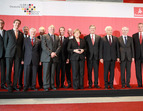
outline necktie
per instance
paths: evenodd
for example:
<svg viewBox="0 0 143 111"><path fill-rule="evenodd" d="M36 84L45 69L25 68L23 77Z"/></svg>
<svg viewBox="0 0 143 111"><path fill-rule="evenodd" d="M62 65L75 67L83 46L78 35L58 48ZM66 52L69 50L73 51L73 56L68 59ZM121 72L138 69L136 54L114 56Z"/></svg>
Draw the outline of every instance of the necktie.
<svg viewBox="0 0 143 111"><path fill-rule="evenodd" d="M140 31L140 44L142 44L142 33Z"/></svg>
<svg viewBox="0 0 143 111"><path fill-rule="evenodd" d="M61 46L62 44L62 35L61 37Z"/></svg>
<svg viewBox="0 0 143 111"><path fill-rule="evenodd" d="M54 35L51 35L51 37L54 43Z"/></svg>
<svg viewBox="0 0 143 111"><path fill-rule="evenodd" d="M33 47L33 39L31 39L31 43Z"/></svg>
<svg viewBox="0 0 143 111"><path fill-rule="evenodd" d="M125 35L124 37L125 41L125 46L127 42L127 37Z"/></svg>
<svg viewBox="0 0 143 111"><path fill-rule="evenodd" d="M93 34L92 35L92 43L94 46L94 41Z"/></svg>
<svg viewBox="0 0 143 111"><path fill-rule="evenodd" d="M16 40L18 37L18 31L16 29L15 32Z"/></svg>
<svg viewBox="0 0 143 111"><path fill-rule="evenodd" d="M109 43L111 46L111 36L109 36Z"/></svg>

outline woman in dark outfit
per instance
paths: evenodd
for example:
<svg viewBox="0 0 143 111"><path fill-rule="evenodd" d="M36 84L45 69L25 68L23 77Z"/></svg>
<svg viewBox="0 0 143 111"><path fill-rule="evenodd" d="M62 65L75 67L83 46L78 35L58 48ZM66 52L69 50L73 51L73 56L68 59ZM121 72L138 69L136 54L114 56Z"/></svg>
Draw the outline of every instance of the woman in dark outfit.
<svg viewBox="0 0 143 111"><path fill-rule="evenodd" d="M74 32L74 38L69 41L67 50L68 50L71 55L70 56L71 63L72 67L73 83L73 88L76 89L80 89L78 88L83 89L84 87L84 73L85 59L86 45L84 39L81 39L80 37L81 33L79 29L76 29Z"/></svg>

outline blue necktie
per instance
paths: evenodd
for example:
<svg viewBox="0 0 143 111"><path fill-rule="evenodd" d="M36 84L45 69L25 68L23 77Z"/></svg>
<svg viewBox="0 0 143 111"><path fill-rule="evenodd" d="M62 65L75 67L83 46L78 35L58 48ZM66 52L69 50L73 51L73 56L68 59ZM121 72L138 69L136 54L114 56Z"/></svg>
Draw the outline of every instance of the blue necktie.
<svg viewBox="0 0 143 111"><path fill-rule="evenodd" d="M127 37L125 35L124 39L125 37L125 46L127 42Z"/></svg>

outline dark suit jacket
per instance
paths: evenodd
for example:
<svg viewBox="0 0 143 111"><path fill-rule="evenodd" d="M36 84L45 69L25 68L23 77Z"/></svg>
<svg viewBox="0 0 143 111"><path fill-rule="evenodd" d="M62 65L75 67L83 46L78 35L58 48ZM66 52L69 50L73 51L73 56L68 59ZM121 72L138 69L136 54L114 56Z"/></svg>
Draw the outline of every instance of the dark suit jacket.
<svg viewBox="0 0 143 111"><path fill-rule="evenodd" d="M139 36L139 33L135 33L135 35L134 33L132 37L133 37L134 46L135 58L136 60L140 60L139 59L143 60L143 41L141 45L140 43Z"/></svg>
<svg viewBox="0 0 143 111"><path fill-rule="evenodd" d="M23 33L19 31L18 34L18 39L16 40L15 34L13 29L11 30L6 31L5 35L5 39L4 44L6 53L5 51L5 57L12 57L16 56L20 58L21 58L22 55L23 43L24 40Z"/></svg>
<svg viewBox="0 0 143 111"><path fill-rule="evenodd" d="M68 40L69 42L68 38L64 37L64 40L61 46L61 49L59 55L59 59L63 59L61 60L66 61L68 57L68 50L67 52Z"/></svg>
<svg viewBox="0 0 143 111"><path fill-rule="evenodd" d="M82 59L80 60L84 59L83 60L85 59L86 51L86 45L85 40L80 38L80 47L78 44L75 38L70 40L69 41L67 49L69 51L70 55L70 60L77 60ZM78 54L72 51L75 49L84 49L84 52L82 54Z"/></svg>
<svg viewBox="0 0 143 111"><path fill-rule="evenodd" d="M3 30L3 38L0 34L0 58L3 58L5 54L4 43L5 38L5 34L6 30Z"/></svg>
<svg viewBox="0 0 143 111"><path fill-rule="evenodd" d="M86 43L87 51L86 55L88 60L92 60L93 57L95 60L99 60L99 50L101 37L97 35L95 35L95 42L93 46L92 41L90 35L90 34L84 37Z"/></svg>
<svg viewBox="0 0 143 111"><path fill-rule="evenodd" d="M57 54L57 57L55 57L53 58L53 62L59 62L58 56L60 51L61 47L60 44L60 40L58 36L54 35L54 42L52 39L49 34L45 34L44 36L43 34L42 45L41 44L42 48L41 61L42 62L50 62L51 60L51 53L54 52Z"/></svg>
<svg viewBox="0 0 143 111"><path fill-rule="evenodd" d="M115 59L119 58L119 45L117 37L113 36L112 37L112 44L110 45L108 40L107 37L108 36L103 36L105 37L101 38L100 51L100 59L103 59L104 61L117 60Z"/></svg>
<svg viewBox="0 0 143 111"><path fill-rule="evenodd" d="M134 58L134 48L133 41L132 37L128 36L127 37L127 42L125 46L125 44L122 36L121 36L118 38L119 42L120 56L120 60L123 61L127 58L128 62L129 61L133 60L131 59Z"/></svg>
<svg viewBox="0 0 143 111"><path fill-rule="evenodd" d="M39 65L40 60L41 48L41 40L37 38L36 37L33 45L33 47L31 43L30 37L26 38L24 40L24 65L30 65L31 61L33 65Z"/></svg>

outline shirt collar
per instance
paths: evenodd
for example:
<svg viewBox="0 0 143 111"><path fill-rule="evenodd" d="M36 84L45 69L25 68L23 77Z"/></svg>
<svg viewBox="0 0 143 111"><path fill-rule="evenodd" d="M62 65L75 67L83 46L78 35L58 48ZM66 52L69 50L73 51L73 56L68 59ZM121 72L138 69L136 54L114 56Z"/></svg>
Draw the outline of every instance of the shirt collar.
<svg viewBox="0 0 143 111"><path fill-rule="evenodd" d="M17 28L17 30L13 28L14 31L19 31Z"/></svg>
<svg viewBox="0 0 143 111"><path fill-rule="evenodd" d="M35 40L35 37L33 37L33 40ZM32 39L31 35L30 38L31 39Z"/></svg>

